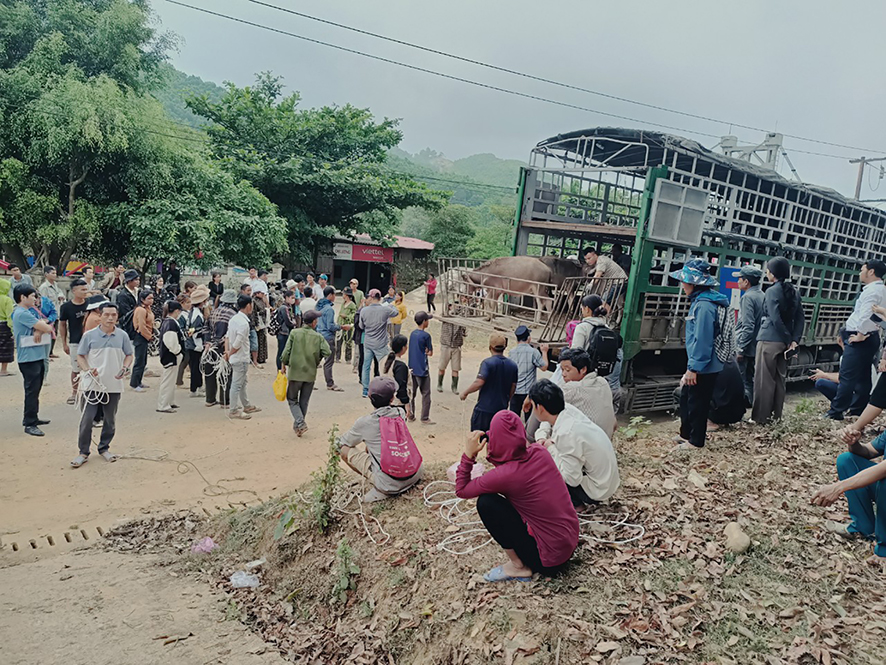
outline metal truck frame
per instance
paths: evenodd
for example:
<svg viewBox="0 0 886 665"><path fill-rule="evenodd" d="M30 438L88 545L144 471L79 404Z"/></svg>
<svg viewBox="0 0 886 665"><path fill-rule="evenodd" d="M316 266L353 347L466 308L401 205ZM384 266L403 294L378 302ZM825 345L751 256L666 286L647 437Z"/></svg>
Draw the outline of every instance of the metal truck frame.
<svg viewBox="0 0 886 665"><path fill-rule="evenodd" d="M733 271L748 263L762 268L772 256L785 256L793 265L793 279L802 296L807 324L800 352L789 367L789 380L803 380L811 367L835 368L841 354L835 340L840 326L850 314L860 287L856 271L867 258L880 255L886 243L886 212L863 205L829 189L785 179L773 170L708 150L696 142L664 133L612 128L594 128L555 136L538 143L521 173L513 255L578 257L585 246L622 244L631 254L631 267L620 328L624 343L623 385L627 412L642 412L672 408L672 394L686 366L684 327L689 302L667 275L691 257L703 257L718 267L721 290L730 295L737 309L739 295ZM576 298L588 288L587 278L576 278L557 291L551 313L536 341L564 344L565 319L576 318ZM440 275L452 274L453 262L440 264Z"/></svg>

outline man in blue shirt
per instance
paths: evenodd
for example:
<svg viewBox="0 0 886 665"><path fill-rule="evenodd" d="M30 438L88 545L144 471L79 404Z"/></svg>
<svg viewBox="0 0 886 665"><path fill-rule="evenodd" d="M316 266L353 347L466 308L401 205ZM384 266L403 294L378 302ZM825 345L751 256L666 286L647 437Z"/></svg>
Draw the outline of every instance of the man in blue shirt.
<svg viewBox="0 0 886 665"><path fill-rule="evenodd" d="M509 357L518 367L518 378L515 392L510 400L509 409L523 418L523 404L531 389L537 381L537 369L544 371L548 369L548 361L547 357L548 345L541 345L540 350L530 345L530 331L524 324L515 329L515 336L518 342L517 346L510 352Z"/></svg>
<svg viewBox="0 0 886 665"><path fill-rule="evenodd" d="M331 350L335 348L336 333L341 330L348 330L352 327L348 324L342 325L335 322L334 304L336 297L335 288L327 285L323 290L323 298L317 302L316 310L322 313L315 330L322 335L329 345ZM330 354L324 361L324 377L329 391L344 392L334 381L333 370L335 359L334 354Z"/></svg>
<svg viewBox="0 0 886 665"><path fill-rule="evenodd" d="M426 330L433 315L423 311L419 311L414 315L414 320L418 328L411 333L408 350L409 368L412 375L412 399L410 420L414 422L414 415L416 411L416 395L420 392L422 396L422 404L421 423L428 425L436 424L430 418L431 396L431 387L428 363L428 357L433 355L433 346L431 336Z"/></svg>
<svg viewBox="0 0 886 665"><path fill-rule="evenodd" d="M53 328L50 324L39 319L35 313L30 310L36 306L37 291L32 285L20 284L13 291L16 306L12 313L13 331L18 363L24 384L24 409L23 424L25 433L34 436L44 436L44 432L39 429L39 425L49 424L48 420L39 420L39 398L45 375L45 363L48 358Z"/></svg>
<svg viewBox="0 0 886 665"><path fill-rule="evenodd" d="M518 369L516 363L503 356L507 345L507 338L499 333L494 333L490 335L489 350L493 354L482 362L477 378L459 397L463 402L468 395L479 390L480 394L471 418L471 431L488 431L493 417L499 411L508 409L509 402L515 393L518 379Z"/></svg>

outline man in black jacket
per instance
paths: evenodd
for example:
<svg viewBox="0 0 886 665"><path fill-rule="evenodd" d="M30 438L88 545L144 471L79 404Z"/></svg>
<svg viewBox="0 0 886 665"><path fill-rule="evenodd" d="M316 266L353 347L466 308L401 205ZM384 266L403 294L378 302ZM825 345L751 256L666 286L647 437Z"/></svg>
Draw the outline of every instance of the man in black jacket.
<svg viewBox="0 0 886 665"><path fill-rule="evenodd" d="M123 279L123 287L119 292L117 296L117 303L119 319L119 327L123 329L129 336L131 340L134 336L133 319L133 313L139 301L138 294L140 283L139 273L134 269L129 269L124 272Z"/></svg>

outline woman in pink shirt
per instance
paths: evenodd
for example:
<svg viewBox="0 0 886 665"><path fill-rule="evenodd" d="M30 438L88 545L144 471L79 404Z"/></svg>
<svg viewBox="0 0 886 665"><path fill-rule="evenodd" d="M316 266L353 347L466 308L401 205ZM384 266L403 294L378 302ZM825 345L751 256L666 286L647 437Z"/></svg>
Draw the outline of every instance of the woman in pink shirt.
<svg viewBox="0 0 886 665"><path fill-rule="evenodd" d="M551 577L561 571L578 546L579 523L566 486L550 453L540 444L532 444L527 447L524 426L519 416L509 411L500 411L493 417L488 434L474 430L468 440L456 475L456 495L463 499L477 498L477 509L484 526L508 556L508 562L489 571L483 578L490 582L511 580L528 581L535 572ZM475 458L484 445L488 445L487 459L495 467L472 481L471 473Z"/></svg>
<svg viewBox="0 0 886 665"><path fill-rule="evenodd" d="M437 286L437 281L435 278L433 273L430 273L425 283L427 299L427 311L436 311L434 303Z"/></svg>

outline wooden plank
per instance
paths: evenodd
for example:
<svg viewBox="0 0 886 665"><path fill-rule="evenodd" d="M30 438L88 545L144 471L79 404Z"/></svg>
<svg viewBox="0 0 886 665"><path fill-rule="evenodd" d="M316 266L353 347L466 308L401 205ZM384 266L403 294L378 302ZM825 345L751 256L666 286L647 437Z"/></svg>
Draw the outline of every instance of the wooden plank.
<svg viewBox="0 0 886 665"><path fill-rule="evenodd" d="M573 223L555 222L536 220L523 220L520 222L522 227L549 231L554 230L575 233L584 233L592 235L604 235L617 236L621 238L634 238L636 235L636 227L630 227L593 224Z"/></svg>

